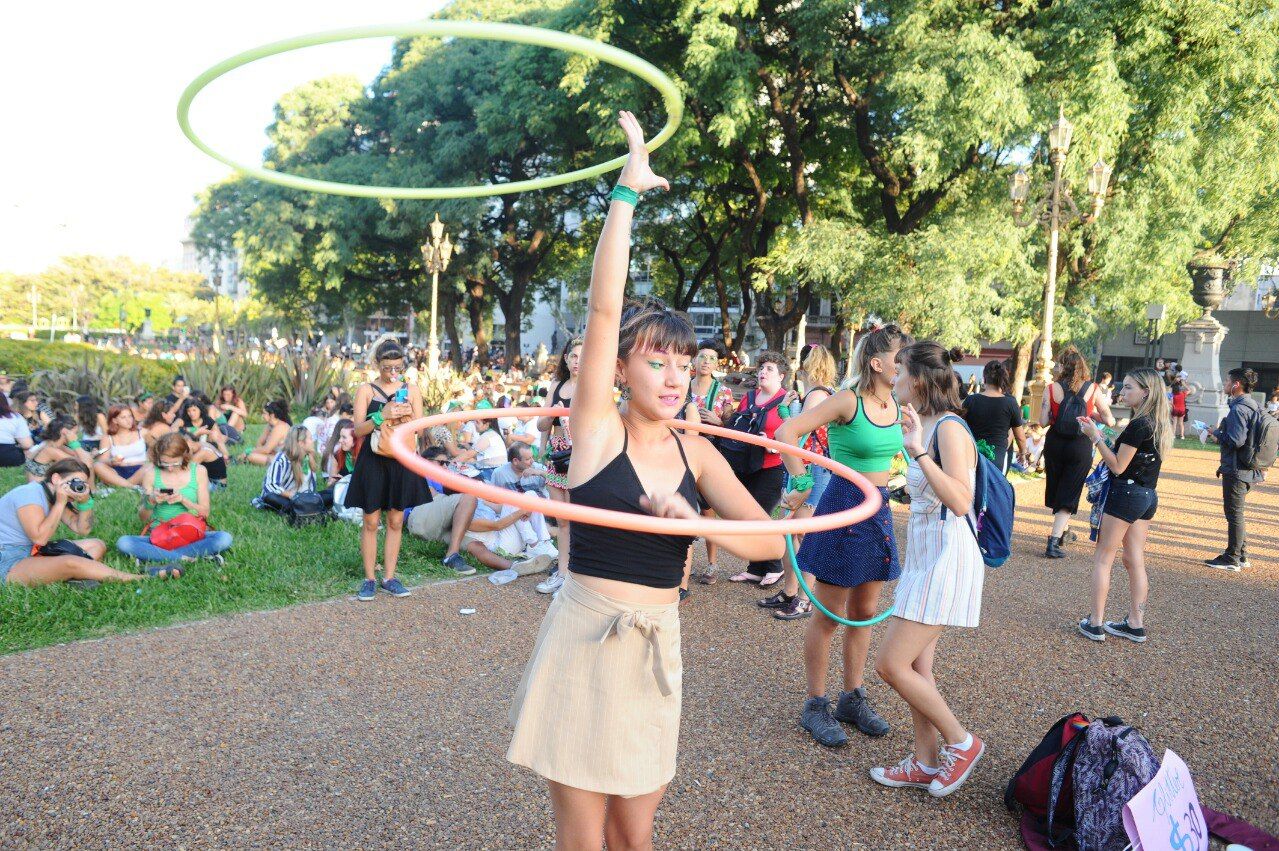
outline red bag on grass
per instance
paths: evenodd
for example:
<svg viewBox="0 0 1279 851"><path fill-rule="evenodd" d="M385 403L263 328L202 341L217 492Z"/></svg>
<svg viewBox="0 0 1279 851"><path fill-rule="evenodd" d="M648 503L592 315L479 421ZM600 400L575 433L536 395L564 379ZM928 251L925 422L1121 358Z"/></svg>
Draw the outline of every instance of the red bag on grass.
<svg viewBox="0 0 1279 851"><path fill-rule="evenodd" d="M167 521L158 524L150 529L149 538L153 545L166 550L176 550L203 539L210 528L205 519L194 514L184 513Z"/></svg>

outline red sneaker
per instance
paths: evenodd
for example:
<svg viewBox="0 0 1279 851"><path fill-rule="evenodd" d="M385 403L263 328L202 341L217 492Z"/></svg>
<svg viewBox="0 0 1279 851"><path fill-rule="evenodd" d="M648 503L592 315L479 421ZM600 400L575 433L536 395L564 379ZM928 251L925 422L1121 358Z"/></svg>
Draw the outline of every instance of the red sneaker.
<svg viewBox="0 0 1279 851"><path fill-rule="evenodd" d="M939 755L941 764L939 773L933 777L928 792L935 797L945 797L962 786L984 753L984 742L975 736L970 735L973 743L966 749L961 749L956 746L946 746L942 748Z"/></svg>
<svg viewBox="0 0 1279 851"><path fill-rule="evenodd" d="M928 788L936 775L924 772L915 758L914 754L910 754L896 765L887 768L875 767L870 770L870 776L874 781L883 785L895 788L905 787Z"/></svg>

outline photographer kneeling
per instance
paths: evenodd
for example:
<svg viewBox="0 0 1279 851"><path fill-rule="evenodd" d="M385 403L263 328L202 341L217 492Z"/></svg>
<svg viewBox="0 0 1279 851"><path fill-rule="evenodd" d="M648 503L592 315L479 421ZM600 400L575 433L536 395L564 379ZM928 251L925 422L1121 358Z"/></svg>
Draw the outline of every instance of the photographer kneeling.
<svg viewBox="0 0 1279 851"><path fill-rule="evenodd" d="M42 479L16 487L0 498L0 581L32 586L70 580L113 581L133 581L147 578L142 575L117 571L99 562L106 550L105 542L97 539L82 539L74 541L51 541L60 523L78 534L89 535L93 524L91 491L88 484L89 470L80 460L67 458L50 463ZM150 575L168 579L169 572L158 569Z"/></svg>

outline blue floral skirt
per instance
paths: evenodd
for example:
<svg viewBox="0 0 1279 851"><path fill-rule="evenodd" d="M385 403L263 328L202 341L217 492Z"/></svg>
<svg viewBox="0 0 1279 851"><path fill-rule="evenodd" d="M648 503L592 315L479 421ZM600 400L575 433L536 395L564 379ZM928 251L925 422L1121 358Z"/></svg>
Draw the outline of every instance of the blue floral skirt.
<svg viewBox="0 0 1279 851"><path fill-rule="evenodd" d="M820 582L841 587L854 587L868 582L897 580L901 572L887 488L879 487L883 503L875 515L857 524L805 535L796 559L802 571L813 574ZM860 505L865 500L861 489L842 477L833 476L815 512L816 516L828 515Z"/></svg>

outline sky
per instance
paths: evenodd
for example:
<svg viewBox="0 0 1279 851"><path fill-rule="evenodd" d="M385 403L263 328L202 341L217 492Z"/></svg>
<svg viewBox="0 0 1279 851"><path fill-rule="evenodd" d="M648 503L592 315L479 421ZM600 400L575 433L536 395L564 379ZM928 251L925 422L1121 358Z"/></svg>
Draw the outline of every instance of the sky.
<svg viewBox="0 0 1279 851"><path fill-rule="evenodd" d="M209 66L252 47L293 36L330 29L409 21L429 16L445 4L444 0L374 0L366 6L345 0L227 0L199 4L129 0L113 3L75 1L56 3L4 3L0 13L0 209L0 272L36 273L66 254L127 255L142 262L179 267L185 218L194 210L197 192L231 173L228 168L197 150L182 134L176 122L176 103L185 86ZM274 103L281 94L310 79L347 72L368 83L389 60L392 39L369 39L305 49L252 63L211 84L197 97L191 113L193 127L213 147L241 161L260 162Z"/></svg>

